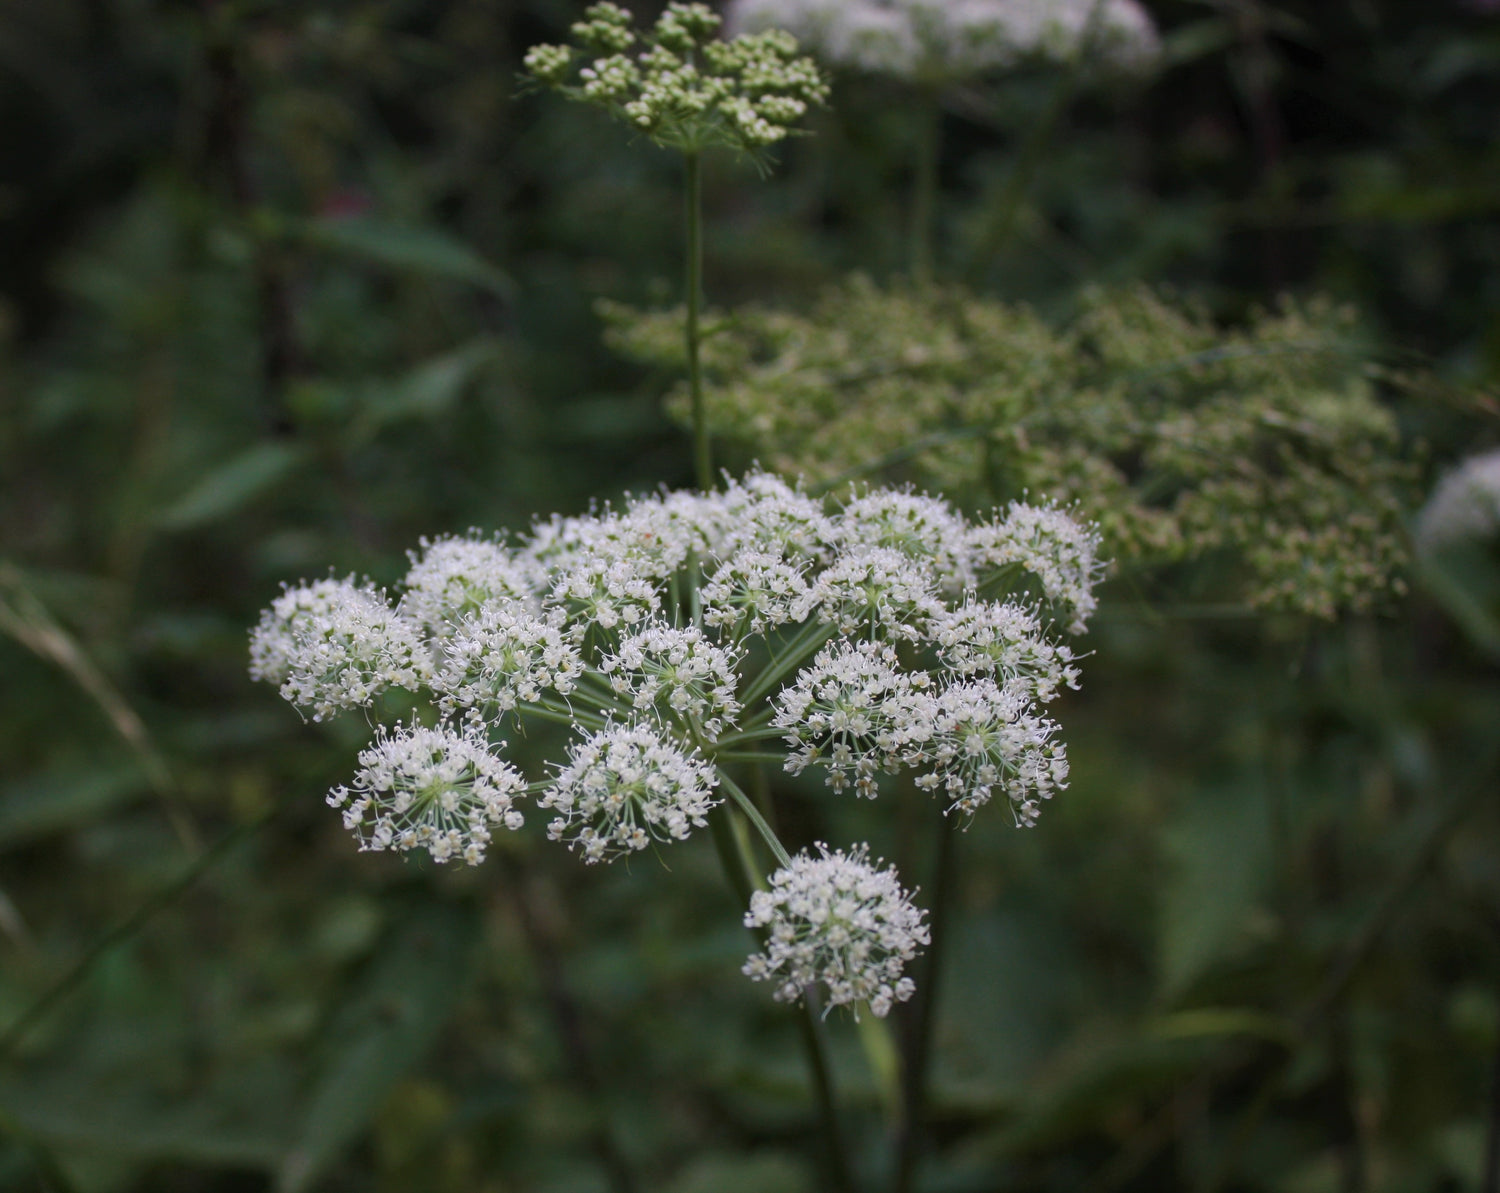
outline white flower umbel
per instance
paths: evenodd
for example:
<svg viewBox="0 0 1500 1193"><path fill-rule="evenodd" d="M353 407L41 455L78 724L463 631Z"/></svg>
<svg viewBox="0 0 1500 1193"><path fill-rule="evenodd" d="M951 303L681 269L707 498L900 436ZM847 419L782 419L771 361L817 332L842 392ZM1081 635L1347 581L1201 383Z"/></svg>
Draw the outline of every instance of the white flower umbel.
<svg viewBox="0 0 1500 1193"><path fill-rule="evenodd" d="M748 548L737 552L713 568L710 577L701 590L704 624L726 631L733 639L750 634L763 634L768 630L792 621L807 592L804 564L790 562L779 552Z"/></svg>
<svg viewBox="0 0 1500 1193"><path fill-rule="evenodd" d="M893 867L882 870L868 862L864 845L846 854L819 843L817 857L803 851L770 877L770 889L754 892L744 924L765 934L763 951L751 955L742 971L754 980L776 982L775 999L785 1002L801 1001L808 987L820 983L825 987L827 1007L867 1003L875 1016L884 1017L895 1003L911 998L915 984L903 975L904 968L931 939L923 915L903 889Z"/></svg>
<svg viewBox="0 0 1500 1193"><path fill-rule="evenodd" d="M944 611L927 568L895 549L878 547L853 547L838 556L812 583L806 595L794 607L794 618L799 621L815 616L836 626L841 633L865 635L872 638L917 641L932 618Z"/></svg>
<svg viewBox="0 0 1500 1193"><path fill-rule="evenodd" d="M331 578L292 587L284 586L284 591L262 614L250 637L250 675L253 680L280 685L288 678L297 646L297 629L312 616L325 614L348 599L348 592L356 587L352 579L338 580Z"/></svg>
<svg viewBox="0 0 1500 1193"><path fill-rule="evenodd" d="M773 28L786 29L824 61L850 70L889 75L930 84L949 82L1012 67L1029 57L1071 61L1085 55L1132 71L1148 66L1159 54L1159 39L1151 19L1136 0L732 0L727 14L731 31L751 32Z"/></svg>
<svg viewBox="0 0 1500 1193"><path fill-rule="evenodd" d="M1027 609L1014 603L977 600L971 596L964 604L933 617L927 632L943 666L959 675L994 674L1002 681L1025 680L1034 699L1046 702L1054 699L1062 685L1076 690L1081 673L1067 644L1054 644L1046 635L1039 618Z"/></svg>
<svg viewBox="0 0 1500 1193"><path fill-rule="evenodd" d="M1051 741L1057 725L1032 710L1027 687L1022 682L1000 687L990 678L956 683L936 693L913 693L903 703L897 735L903 743L902 762L927 772L916 778L918 788L943 794L948 800L947 811L971 815L990 800L996 789L1010 798L1018 825L1030 827L1036 823L1040 799L1050 799L1055 790L1066 787L1068 764L1062 744Z"/></svg>
<svg viewBox="0 0 1500 1193"><path fill-rule="evenodd" d="M650 29L635 33L630 12L610 2L592 4L570 31L580 46L534 46L524 58L530 80L607 110L659 145L692 153L717 145L752 154L787 137L798 120L827 97L828 88L812 59L797 56L796 40L775 29L725 42L715 36L722 19L704 4L673 1ZM583 63L573 79L575 62Z"/></svg>
<svg viewBox="0 0 1500 1193"><path fill-rule="evenodd" d="M540 619L509 603L485 609L463 621L451 637L442 643L443 664L431 685L445 707L464 707L483 715L513 711L521 703L537 703L547 689L564 696L572 692L583 669L580 652L562 631L559 617Z"/></svg>
<svg viewBox="0 0 1500 1193"><path fill-rule="evenodd" d="M874 490L847 503L836 523L836 533L845 548L872 547L893 549L930 569L939 587L948 592L958 592L973 582L966 523L945 502L927 495L897 490Z"/></svg>
<svg viewBox="0 0 1500 1193"><path fill-rule="evenodd" d="M787 730L785 741L790 749L784 768L795 775L816 763L826 768L828 786L839 792L853 784L857 796L876 797L878 772L899 769L903 700L914 690L922 691L929 685L925 672L904 672L894 649L876 643L839 641L823 647L812 664L799 672L794 682L777 696L772 726Z"/></svg>
<svg viewBox="0 0 1500 1193"><path fill-rule="evenodd" d="M640 559L630 555L616 555L602 551L587 556L555 580L547 599L549 605L565 611L576 633L581 635L592 625L604 631L615 632L634 625L660 608L661 592Z"/></svg>
<svg viewBox="0 0 1500 1193"><path fill-rule="evenodd" d="M730 483L719 499L724 510L727 548L752 548L783 554L789 559L826 560L831 552L834 536L834 523L819 502L772 474L757 471Z"/></svg>
<svg viewBox="0 0 1500 1193"><path fill-rule="evenodd" d="M412 565L403 583L404 592L400 607L404 615L425 627L429 634L439 639L452 633L465 617L497 604L514 603L524 605L535 602L529 568L500 543L480 538L473 531L466 537L447 536L421 542L421 553L411 553Z"/></svg>
<svg viewBox="0 0 1500 1193"><path fill-rule="evenodd" d="M712 797L717 778L714 767L646 724L609 726L570 748L570 759L537 802L559 813L547 828L550 839L564 841L590 864L645 849L653 841L685 840L693 828L705 826L707 813L719 802Z"/></svg>
<svg viewBox="0 0 1500 1193"><path fill-rule="evenodd" d="M251 637L251 671L320 719L346 707L373 707L385 687L405 687L418 710L456 719L473 749L514 725L527 734L536 722L569 724L592 736L551 762L546 804L556 810L551 832L594 861L686 835L713 805L720 763L775 759L780 738L786 771L817 767L831 789L873 799L883 775L909 770L951 810L967 813L1004 796L1024 824L1066 779L1066 757L1041 706L1078 681L1076 661L1050 619L1079 628L1094 605L1097 534L1056 508L1015 505L974 529L939 499L902 491L867 490L827 504L768 474L755 472L714 493L656 493L583 515L542 521L514 550L478 535L429 541L414 561L405 601L396 609L371 585L330 579L287 590L266 610ZM1005 586L1031 590L1039 607L1000 601Z"/></svg>
<svg viewBox="0 0 1500 1193"><path fill-rule="evenodd" d="M734 725L741 707L735 697L737 682L735 654L709 641L698 627L679 628L656 622L624 636L617 651L602 658L599 670L608 677L613 691L629 702L635 710L663 721L674 721L712 743L726 727Z"/></svg>
<svg viewBox="0 0 1500 1193"><path fill-rule="evenodd" d="M252 637L252 673L270 679L280 675L280 694L289 702L312 711L314 720L322 720L344 709L368 706L385 688L396 686L415 691L431 678L431 666L415 625L401 617L377 590L348 581L329 581L288 591L265 613Z"/></svg>
<svg viewBox="0 0 1500 1193"><path fill-rule="evenodd" d="M1072 634L1082 633L1098 604L1092 590L1105 571L1099 557L1100 537L1096 528L1083 525L1055 505L1038 506L1013 501L1001 519L974 527L969 533L969 546L981 587L994 572L1017 566L1037 579L1047 600L1057 607Z"/></svg>
<svg viewBox="0 0 1500 1193"><path fill-rule="evenodd" d="M519 772L491 753L482 738L459 733L445 726L429 728L414 724L389 733L381 726L373 743L359 754L359 768L351 785L332 788L326 802L342 811L345 827L355 834L362 850L427 850L436 863L459 859L471 865L482 861L494 827L519 828L523 821L513 802L526 786Z"/></svg>
<svg viewBox="0 0 1500 1193"><path fill-rule="evenodd" d="M1469 459L1442 479L1418 517L1415 529L1415 538L1420 549L1429 552L1465 542L1480 542L1500 536L1500 451L1493 451Z"/></svg>

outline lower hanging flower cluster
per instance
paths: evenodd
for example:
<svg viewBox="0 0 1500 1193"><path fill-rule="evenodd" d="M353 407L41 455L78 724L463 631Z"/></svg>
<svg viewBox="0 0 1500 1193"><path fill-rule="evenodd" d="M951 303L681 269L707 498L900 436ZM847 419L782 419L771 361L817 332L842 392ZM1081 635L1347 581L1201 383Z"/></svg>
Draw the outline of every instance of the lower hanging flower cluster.
<svg viewBox="0 0 1500 1193"><path fill-rule="evenodd" d="M733 776L742 768L776 762L793 775L821 770L827 788L869 799L931 795L941 813L967 819L997 799L1026 827L1068 779L1067 755L1045 706L1079 681L1078 661L1062 635L1082 631L1095 607L1098 536L1059 508L1018 503L975 525L937 498L904 490L865 490L834 506L758 471L711 493L664 493L629 499L622 508L541 522L516 540L471 535L423 541L396 595L349 577L288 587L251 633L251 671L317 721L357 707L377 718L390 689L402 689L406 718L378 726L353 780L328 795L363 850L424 851L434 862L481 862L498 829L519 830L527 797L553 814L546 834L594 864L688 839L726 798L739 805L783 864L754 897L746 921L764 940L744 969L788 1001L819 985L828 1005L866 1005L879 1016L913 991L902 969L927 941L927 928L893 869L870 865L865 847L788 854ZM570 725L576 736L564 757L530 777L504 756L506 735L542 720ZM887 777L906 773L911 783L896 789Z"/></svg>

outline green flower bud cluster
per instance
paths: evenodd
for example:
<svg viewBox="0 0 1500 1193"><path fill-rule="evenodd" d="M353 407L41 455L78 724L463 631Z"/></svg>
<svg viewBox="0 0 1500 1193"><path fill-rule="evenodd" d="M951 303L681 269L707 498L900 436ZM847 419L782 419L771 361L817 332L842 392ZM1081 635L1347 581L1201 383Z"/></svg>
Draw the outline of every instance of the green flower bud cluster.
<svg viewBox="0 0 1500 1193"><path fill-rule="evenodd" d="M608 1L592 5L571 31L579 46L537 45L524 58L529 80L609 111L662 146L692 153L717 145L753 154L787 137L810 107L825 102L829 87L812 59L798 56L796 38L777 29L724 41L715 37L721 19L703 3L670 3L649 32L637 34L628 11Z"/></svg>
<svg viewBox="0 0 1500 1193"><path fill-rule="evenodd" d="M1144 290L1089 293L1073 323L1057 328L1025 306L1007 305L951 287L881 287L859 277L829 289L807 314L757 307L708 314L703 357L710 426L777 470L815 482L879 472L932 487L966 504L990 503L1028 493L1066 503L1100 527L1106 553L1128 568L1199 562L1200 591L1219 599L1328 617L1402 590L1408 551L1402 522L1415 471L1403 457L1394 417L1376 394L1376 368L1356 342L1351 314L1319 302L1256 315L1240 330L1224 331L1207 313ZM681 368L681 315L606 307L610 341L623 354L656 366ZM670 403L679 417L686 407L680 393Z"/></svg>

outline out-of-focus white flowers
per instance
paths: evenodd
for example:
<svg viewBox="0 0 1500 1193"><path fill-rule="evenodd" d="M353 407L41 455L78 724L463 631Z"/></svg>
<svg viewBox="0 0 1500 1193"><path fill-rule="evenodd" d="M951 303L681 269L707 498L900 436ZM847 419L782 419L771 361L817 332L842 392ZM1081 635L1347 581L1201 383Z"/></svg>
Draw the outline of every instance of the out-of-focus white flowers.
<svg viewBox="0 0 1500 1193"><path fill-rule="evenodd" d="M359 768L351 785L335 787L326 798L329 805L342 811L345 826L357 836L361 849L407 851L424 848L437 863L457 858L473 866L483 860L493 827L520 828L523 816L512 805L526 784L517 770L490 752L483 738L442 727L428 728L412 724L389 733L379 728L375 741L358 755Z"/></svg>
<svg viewBox="0 0 1500 1193"><path fill-rule="evenodd" d="M515 540L469 536L424 541L393 601L369 584L329 579L286 589L251 631L251 672L318 720L349 708L394 719L360 755L356 778L328 796L363 849L428 852L435 861L480 862L496 828L521 825L515 804L531 791L553 815L547 833L593 864L681 841L706 824L721 791L751 810L731 770L744 762L779 761L788 773L821 772L828 789L876 799L888 775L901 774L966 820L993 800L1008 804L1018 825L1033 825L1042 802L1067 784L1067 756L1046 706L1079 680L1078 662L1060 634L1081 629L1095 606L1098 537L1058 507L1018 504L975 526L941 499L905 490L853 490L843 502L819 500L767 473L755 472L712 493L653 493L584 515L543 520ZM832 1004L867 1002L878 1015L911 993L901 968L927 936L892 871L871 868L862 849L797 856L750 909L768 944L746 970L778 982L781 999L821 981ZM502 734L528 733L535 722L565 723L577 733L565 755L529 777L503 758Z"/></svg>
<svg viewBox="0 0 1500 1193"><path fill-rule="evenodd" d="M1500 450L1469 458L1445 476L1439 483L1417 519L1415 535L1419 548L1429 552L1460 543L1482 541L1500 537Z"/></svg>
<svg viewBox="0 0 1500 1193"><path fill-rule="evenodd" d="M775 999L786 1002L800 1001L809 987L822 984L828 1006L867 1004L876 1016L884 1017L896 1002L908 1000L916 988L902 970L931 939L923 915L902 889L893 867L882 870L869 863L863 845L847 854L818 845L818 855L801 853L770 877L770 889L753 893L745 924L764 933L764 948L747 960L742 972L754 980L776 982Z"/></svg>
<svg viewBox="0 0 1500 1193"><path fill-rule="evenodd" d="M1010 67L1036 57L1069 61L1086 54L1124 69L1138 70L1152 63L1160 49L1154 22L1136 0L732 0L728 11L729 29L742 33L784 28L824 61L839 67L927 82L943 82Z"/></svg>

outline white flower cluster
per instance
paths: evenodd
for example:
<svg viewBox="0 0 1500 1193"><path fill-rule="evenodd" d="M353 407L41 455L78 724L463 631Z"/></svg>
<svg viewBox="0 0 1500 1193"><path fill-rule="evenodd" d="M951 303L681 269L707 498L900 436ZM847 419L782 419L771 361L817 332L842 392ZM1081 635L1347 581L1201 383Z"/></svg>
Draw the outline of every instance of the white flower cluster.
<svg viewBox="0 0 1500 1193"><path fill-rule="evenodd" d="M684 752L646 724L612 726L573 746L570 760L537 802L560 813L547 827L550 839L565 840L591 863L647 848L652 841L684 840L694 827L705 827L707 814L717 802L711 795L717 778L712 766Z"/></svg>
<svg viewBox="0 0 1500 1193"><path fill-rule="evenodd" d="M523 821L512 800L525 787L525 781L515 769L490 752L483 738L460 734L445 727L431 728L414 725L389 733L379 728L375 742L359 754L359 770L351 786L334 787L326 799L331 806L342 810L345 826L358 837L362 849L406 851L424 847L437 863L459 858L472 865L481 862L495 825L517 830Z"/></svg>
<svg viewBox="0 0 1500 1193"><path fill-rule="evenodd" d="M811 106L825 102L829 90L812 59L797 56L797 41L785 32L770 30L721 42L715 36L722 19L704 4L671 2L648 34L637 36L628 11L608 1L591 5L570 32L582 45L582 53L569 46L535 45L524 59L530 79L612 112L659 144L693 153L713 145L754 152L784 139ZM586 61L573 81L575 55ZM633 55L628 52L640 42L646 47Z"/></svg>
<svg viewBox="0 0 1500 1193"><path fill-rule="evenodd" d="M609 676L614 693L627 699L634 711L652 714L657 720L667 717L683 718L707 741L715 740L726 724L733 725L741 708L735 696L738 680L733 653L709 641L698 627L677 628L658 622L626 636L615 653L604 656L599 669Z"/></svg>
<svg viewBox="0 0 1500 1193"><path fill-rule="evenodd" d="M314 720L322 720L342 710L364 706L392 685L413 690L431 677L430 657L421 644L418 627L404 618L373 587L356 585L353 580L329 580L287 591L264 612L251 640L251 677L279 683L282 696L294 704L311 709Z"/></svg>
<svg viewBox="0 0 1500 1193"><path fill-rule="evenodd" d="M731 30L750 33L771 29L786 29L826 62L839 67L930 83L941 83L1011 67L1035 57L1069 61L1088 54L1126 69L1139 70L1155 60L1161 46L1152 20L1136 0L732 0L727 14Z"/></svg>
<svg viewBox="0 0 1500 1193"><path fill-rule="evenodd" d="M1500 451L1492 451L1467 460L1441 480L1417 519L1415 537L1420 548L1428 552L1464 542L1479 542L1500 537Z"/></svg>
<svg viewBox="0 0 1500 1193"><path fill-rule="evenodd" d="M1067 783L1067 756L1044 706L1079 681L1075 655L1058 637L1059 625L1081 631L1094 607L1097 537L1058 508L1018 504L975 526L940 499L908 491L854 491L841 503L821 500L759 471L711 493L656 493L581 515L541 521L517 541L475 535L424 541L393 601L368 584L329 579L285 590L251 633L251 672L318 719L349 708L401 710L398 726L378 729L353 781L328 796L364 849L426 851L435 861L480 861L496 827L517 828L528 792L553 813L547 834L594 863L683 840L705 825L722 792L744 805L732 768L765 759L795 774L819 768L829 789L875 799L884 775L902 772L964 818L1002 796L1019 825L1034 824L1040 804ZM908 993L899 970L921 938L920 920L890 873L872 870L862 852L830 854L799 858L751 912L770 933L756 976L777 977L786 998L813 980L827 983L832 1002L868 1002L879 1014ZM538 721L563 722L576 732L566 756L528 777L502 758L502 736Z"/></svg>
<svg viewBox="0 0 1500 1193"><path fill-rule="evenodd" d="M750 957L742 971L754 980L776 982L775 999L788 1002L801 1000L807 987L823 982L829 1007L867 1002L874 1015L884 1017L896 1002L908 1000L915 990L912 980L902 976L904 967L931 938L921 912L902 888L893 867L881 870L868 862L864 846L846 854L819 843L817 856L801 852L770 878L770 889L754 892L744 924L763 933L764 949Z"/></svg>
<svg viewBox="0 0 1500 1193"><path fill-rule="evenodd" d="M969 535L969 546L975 566L982 570L1004 569L1013 565L1035 577L1049 601L1068 613L1071 633L1081 633L1098 605L1092 590L1104 572L1099 556L1100 536L1095 528L1083 525L1057 506L1035 506L1022 502L1013 502L1002 519L975 527Z"/></svg>

